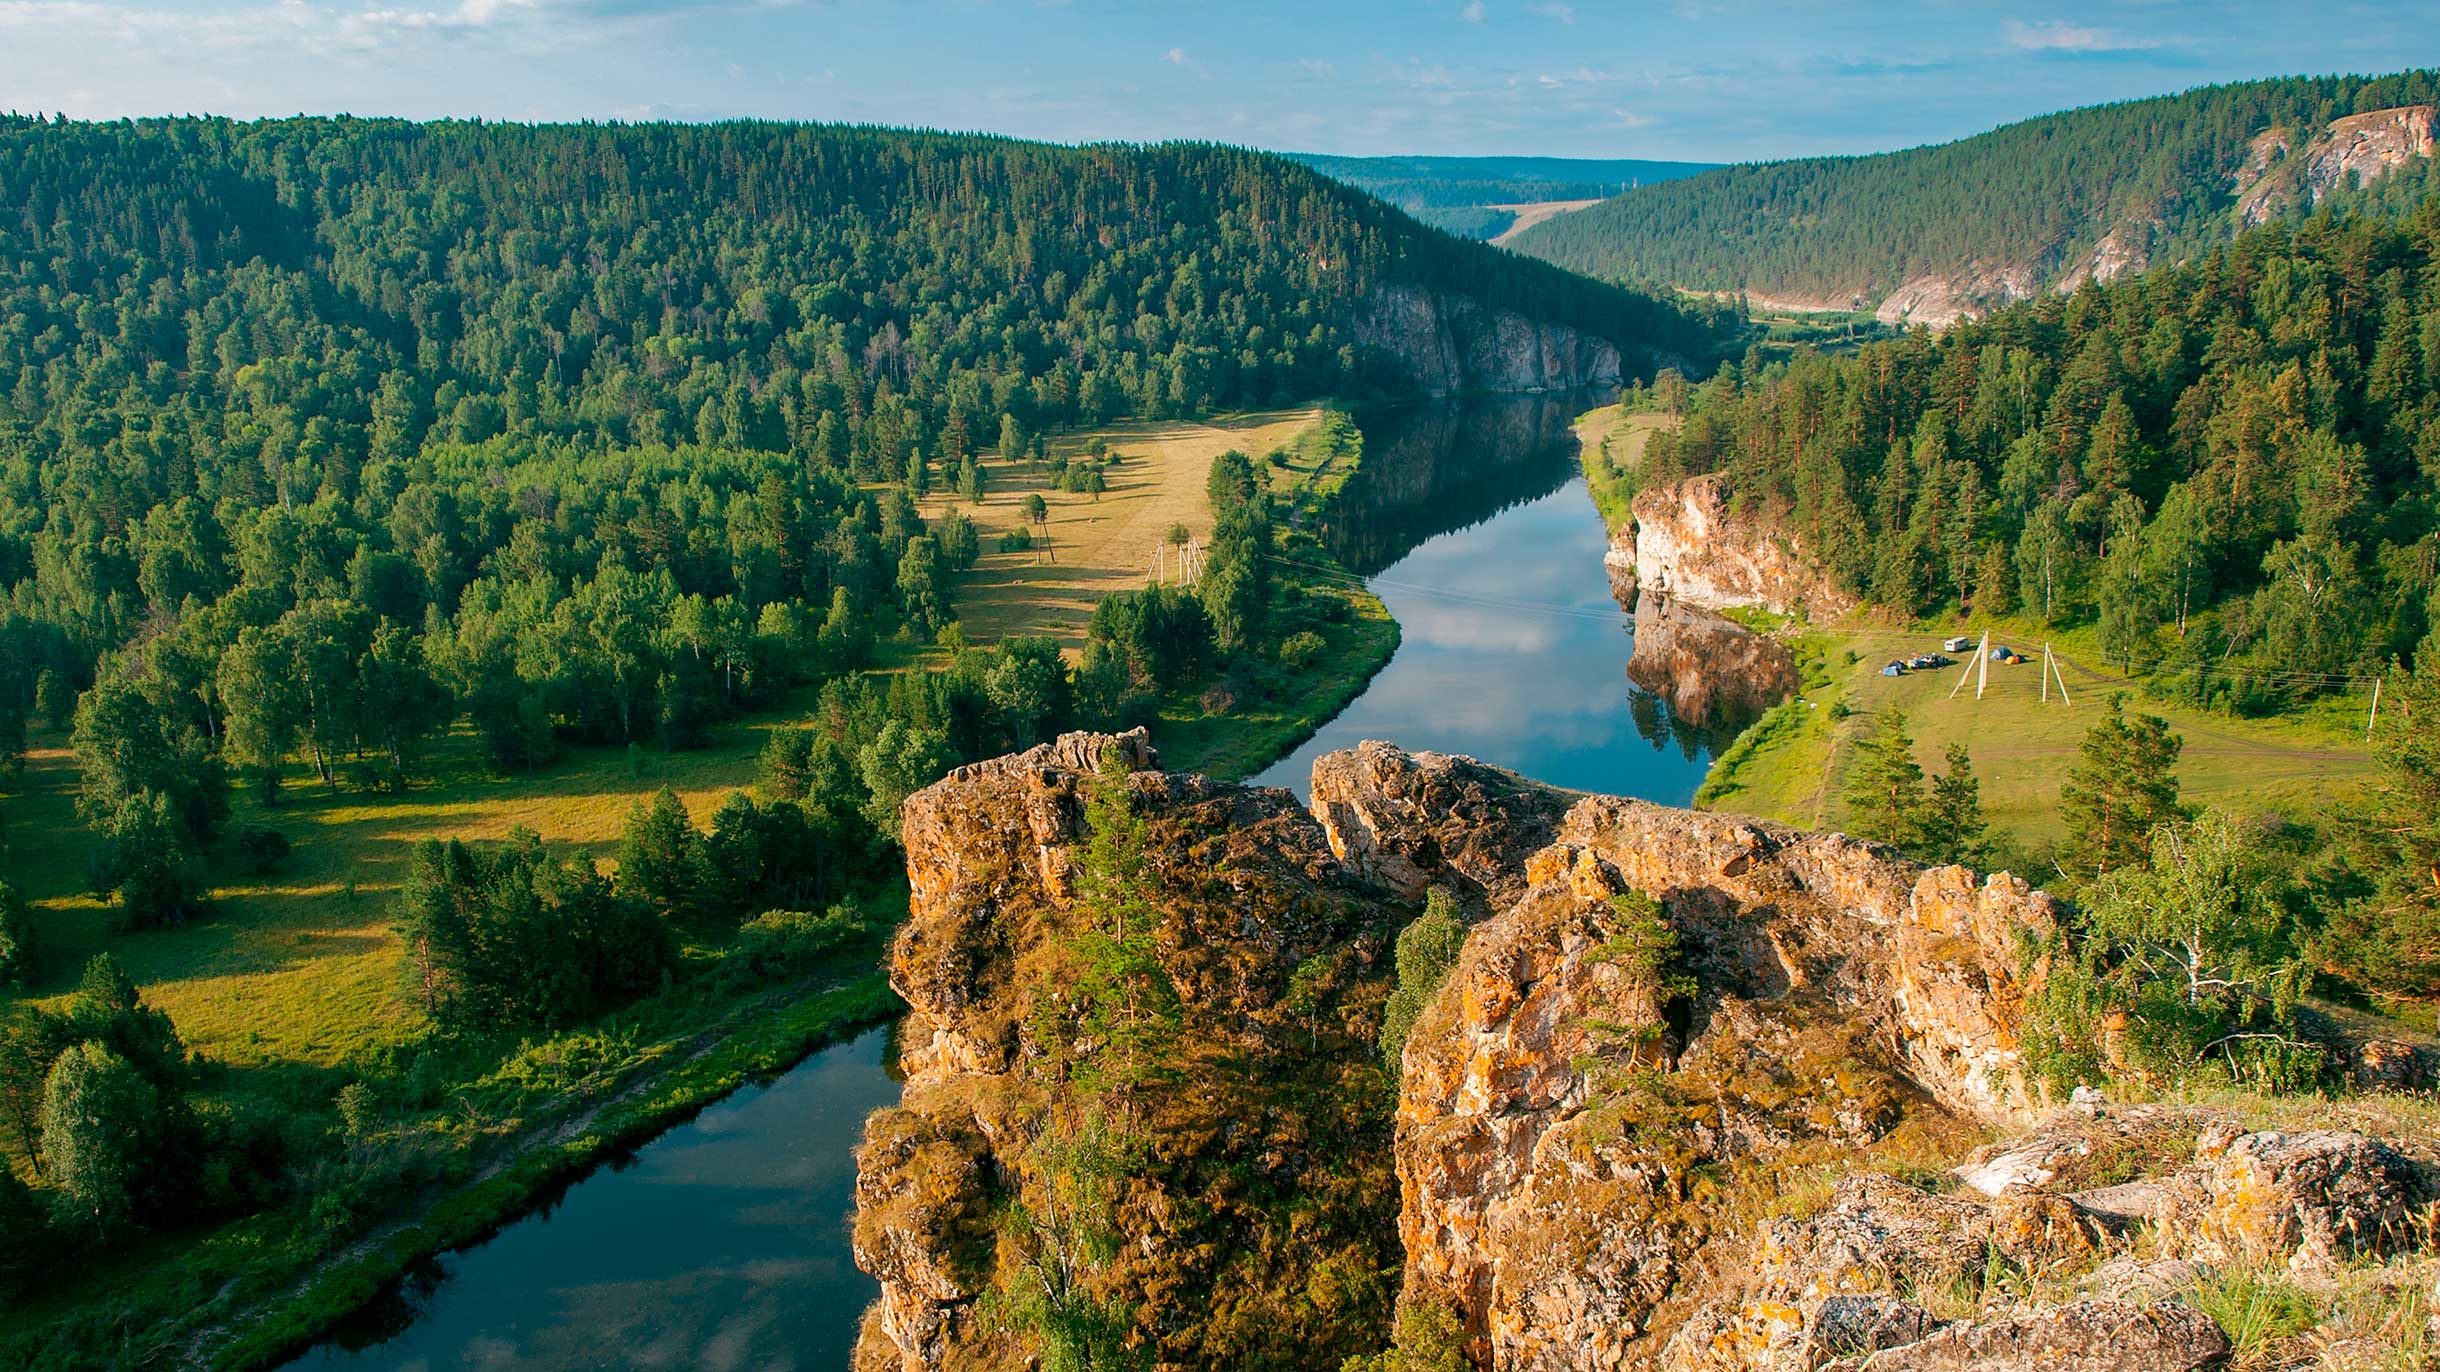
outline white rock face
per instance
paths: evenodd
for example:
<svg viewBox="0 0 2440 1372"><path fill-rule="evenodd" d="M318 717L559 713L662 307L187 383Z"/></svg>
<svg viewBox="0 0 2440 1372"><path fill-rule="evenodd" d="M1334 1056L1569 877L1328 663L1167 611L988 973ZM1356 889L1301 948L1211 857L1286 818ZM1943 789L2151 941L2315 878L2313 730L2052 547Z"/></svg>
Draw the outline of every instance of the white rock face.
<svg viewBox="0 0 2440 1372"><path fill-rule="evenodd" d="M1814 567L1801 540L1731 508L1732 491L1725 476L1712 474L1645 491L1634 500L1631 538L1635 584L1639 593L1657 593L1678 602L1707 609L1760 608L1779 614L1802 614L1817 620L1834 618L1854 608L1854 601Z"/></svg>

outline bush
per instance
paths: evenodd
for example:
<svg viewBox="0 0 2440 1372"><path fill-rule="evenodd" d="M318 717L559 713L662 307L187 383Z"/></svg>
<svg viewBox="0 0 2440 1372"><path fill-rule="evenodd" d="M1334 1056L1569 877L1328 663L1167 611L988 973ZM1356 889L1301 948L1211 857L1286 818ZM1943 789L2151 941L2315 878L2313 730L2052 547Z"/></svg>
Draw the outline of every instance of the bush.
<svg viewBox="0 0 2440 1372"><path fill-rule="evenodd" d="M1033 546L1033 538L1028 531L1021 529L1007 531L1001 534L997 543L998 549L1003 552L1018 552L1029 551Z"/></svg>
<svg viewBox="0 0 2440 1372"><path fill-rule="evenodd" d="M16 889L5 881L0 881L0 987L22 986L31 983L37 975L37 952L34 929L25 903Z"/></svg>
<svg viewBox="0 0 2440 1372"><path fill-rule="evenodd" d="M1438 990L1457 961L1467 930L1454 901L1445 890L1435 888L1428 894L1424 911L1399 934L1395 946L1396 986L1385 1007L1377 1043L1393 1075L1397 1072L1403 1047L1421 1012Z"/></svg>
<svg viewBox="0 0 2440 1372"><path fill-rule="evenodd" d="M1280 661L1291 669L1302 670L1316 659L1326 648L1326 641L1317 633L1308 630L1295 633L1283 641L1279 648Z"/></svg>
<svg viewBox="0 0 2440 1372"><path fill-rule="evenodd" d="M291 854L292 846L281 832L267 827L249 825L237 829L232 836L233 850L239 866L242 870L258 875L267 873Z"/></svg>
<svg viewBox="0 0 2440 1372"><path fill-rule="evenodd" d="M875 933L873 923L852 902L840 901L821 913L790 910L771 910L746 921L722 965L721 980L732 989L781 981L804 973L845 952L867 944Z"/></svg>

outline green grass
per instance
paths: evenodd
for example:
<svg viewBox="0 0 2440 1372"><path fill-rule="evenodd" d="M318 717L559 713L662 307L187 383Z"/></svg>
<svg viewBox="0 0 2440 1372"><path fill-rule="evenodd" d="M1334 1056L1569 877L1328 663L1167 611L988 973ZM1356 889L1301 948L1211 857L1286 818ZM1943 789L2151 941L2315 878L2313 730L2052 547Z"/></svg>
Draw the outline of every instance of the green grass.
<svg viewBox="0 0 2440 1372"><path fill-rule="evenodd" d="M1901 654L1933 650L1951 628L1899 631L1851 623L1814 632L1799 640L1816 645L1822 668L1801 698L1768 714L1718 758L1697 799L1700 804L1815 828L1836 827L1847 819L1839 795L1852 741L1873 712L1893 706L1906 710L1921 762L1934 771L1949 743L1963 743L1972 754L1988 819L2023 845L2038 845L2060 835L2056 806L2060 780L2080 758L2076 748L2112 691L2130 691L2132 708L2163 716L2186 741L2178 772L2186 799L2248 811L2310 813L2357 788L2375 772L2361 735L2361 703L2329 702L2279 719L2247 720L2149 697L2102 664L2088 632L2052 633L2069 694L2063 703L2055 686L2044 700L2039 659L2043 631L2007 622L1994 627L1993 639L2034 655L2022 666L1991 665L1989 688L1978 701L1973 684L1951 695L1964 665L1894 678L1879 676L1882 663Z"/></svg>
<svg viewBox="0 0 2440 1372"><path fill-rule="evenodd" d="M1655 411L1627 411L1617 406L1604 406L1587 412L1574 422L1588 488L1606 526L1615 534L1632 520L1632 502L1639 488L1643 450L1652 433L1675 426L1675 417Z"/></svg>

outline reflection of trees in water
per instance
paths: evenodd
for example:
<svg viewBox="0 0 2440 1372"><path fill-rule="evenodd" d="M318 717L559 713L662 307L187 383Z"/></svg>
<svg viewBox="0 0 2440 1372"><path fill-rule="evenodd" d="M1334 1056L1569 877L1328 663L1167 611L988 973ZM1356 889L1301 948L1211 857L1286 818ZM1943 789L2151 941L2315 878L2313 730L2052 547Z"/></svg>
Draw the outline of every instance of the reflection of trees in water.
<svg viewBox="0 0 2440 1372"><path fill-rule="evenodd" d="M1631 716L1639 735L1657 751L1676 750L1686 761L1699 762L1721 753L1753 719L1716 719L1699 725L1674 711L1662 697L1631 681L1628 690Z"/></svg>
<svg viewBox="0 0 2440 1372"><path fill-rule="evenodd" d="M435 1258L419 1258L368 1302L350 1313L331 1329L326 1342L348 1353L367 1352L405 1333L422 1318L449 1277L444 1265Z"/></svg>
<svg viewBox="0 0 2440 1372"><path fill-rule="evenodd" d="M1513 506L1548 495L1577 473L1573 418L1603 398L1580 392L1571 394L1506 396L1383 407L1357 415L1365 445L1362 465L1322 513L1320 534L1338 561L1363 575L1375 574L1432 536L1467 528Z"/></svg>

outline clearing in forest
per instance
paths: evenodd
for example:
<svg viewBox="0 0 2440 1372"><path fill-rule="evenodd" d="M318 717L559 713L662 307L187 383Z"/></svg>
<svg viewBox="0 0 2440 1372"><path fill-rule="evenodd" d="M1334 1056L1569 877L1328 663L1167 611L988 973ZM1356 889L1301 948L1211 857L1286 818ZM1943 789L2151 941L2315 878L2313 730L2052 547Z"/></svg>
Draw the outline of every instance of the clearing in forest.
<svg viewBox="0 0 2440 1372"><path fill-rule="evenodd" d="M1098 438L1119 460L1106 471L1107 489L1099 495L1053 490L1049 472L984 456L990 479L981 505L969 505L953 490L937 490L921 506L927 521L956 508L976 522L983 552L978 565L958 580L956 610L968 641L982 647L1012 635L1047 634L1071 649L1082 648L1086 624L1102 595L1149 584L1155 556L1171 526L1184 523L1196 538L1208 541L1212 532L1205 491L1211 460L1224 450L1239 449L1260 461L1273 450L1286 448L1324 413L1318 406L1241 414L1203 422L1181 420L1132 423L1050 437L1050 456L1080 463ZM1048 508L1047 549L1041 546L1043 528L1026 523L1025 497L1039 494ZM1001 536L1021 530L1037 537L1035 548L1003 552Z"/></svg>
<svg viewBox="0 0 2440 1372"><path fill-rule="evenodd" d="M2306 817L2326 810L2329 799L2371 780L2376 770L2363 741L2365 698L2332 700L2293 715L2251 720L2149 696L2104 663L2081 631L2056 644L2071 704L2063 703L2055 684L2044 700L2040 633L1993 630L1992 640L2029 656L2022 665L1991 664L1988 689L1978 701L1972 681L1955 691L1964 664L1887 678L1880 670L1893 657L1937 651L1944 632L1845 627L1814 636L1825 646L1808 700L1757 727L1751 742L1724 755L1704 793L1706 806L1813 827L1835 827L1847 821L1840 795L1854 742L1872 713L1894 705L1906 712L1918 759L1929 775L1942 771L1944 750L1953 742L1969 748L1988 820L2026 844L2056 839L2061 832L2057 809L2061 782L2080 761L2079 745L2113 691L2128 692L2127 710L2161 716L2185 741L2176 771L2188 803L2225 805L2242 812L2276 809ZM1834 720L1838 702L1853 713Z"/></svg>

